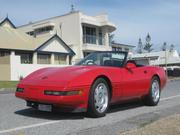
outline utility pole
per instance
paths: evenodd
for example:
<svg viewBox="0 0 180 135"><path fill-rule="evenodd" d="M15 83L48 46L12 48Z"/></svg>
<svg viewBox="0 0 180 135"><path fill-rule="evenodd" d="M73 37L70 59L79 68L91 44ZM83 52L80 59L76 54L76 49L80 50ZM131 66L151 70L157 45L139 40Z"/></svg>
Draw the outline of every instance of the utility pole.
<svg viewBox="0 0 180 135"><path fill-rule="evenodd" d="M71 13L75 12L75 9L73 4L71 4L71 12L70 10Z"/></svg>
<svg viewBox="0 0 180 135"><path fill-rule="evenodd" d="M168 77L167 64L167 49L165 49L165 63L166 73L167 78Z"/></svg>

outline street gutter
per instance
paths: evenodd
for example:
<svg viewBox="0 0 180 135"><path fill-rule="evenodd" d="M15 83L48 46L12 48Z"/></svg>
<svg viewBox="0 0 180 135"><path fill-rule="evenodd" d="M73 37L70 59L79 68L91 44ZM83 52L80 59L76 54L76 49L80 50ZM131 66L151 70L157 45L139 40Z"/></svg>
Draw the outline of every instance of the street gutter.
<svg viewBox="0 0 180 135"><path fill-rule="evenodd" d="M5 94L14 93L16 89L17 88L0 88L0 94Z"/></svg>

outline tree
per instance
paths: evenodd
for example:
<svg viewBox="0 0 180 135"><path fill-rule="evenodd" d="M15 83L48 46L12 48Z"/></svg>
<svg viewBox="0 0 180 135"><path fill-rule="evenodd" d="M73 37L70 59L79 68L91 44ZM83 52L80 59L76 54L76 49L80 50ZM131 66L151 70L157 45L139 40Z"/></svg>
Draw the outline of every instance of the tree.
<svg viewBox="0 0 180 135"><path fill-rule="evenodd" d="M173 51L175 46L172 44L170 46L170 51Z"/></svg>
<svg viewBox="0 0 180 135"><path fill-rule="evenodd" d="M141 38L139 38L137 49L137 53L140 53L140 55L143 51L143 46Z"/></svg>
<svg viewBox="0 0 180 135"><path fill-rule="evenodd" d="M163 50L161 51L166 51L167 47L167 43L165 42L164 42L161 49Z"/></svg>
<svg viewBox="0 0 180 135"><path fill-rule="evenodd" d="M144 48L144 50L148 51L146 52L151 52L153 50L152 45L154 44L151 44L151 38L149 34L149 32L146 37L146 42Z"/></svg>

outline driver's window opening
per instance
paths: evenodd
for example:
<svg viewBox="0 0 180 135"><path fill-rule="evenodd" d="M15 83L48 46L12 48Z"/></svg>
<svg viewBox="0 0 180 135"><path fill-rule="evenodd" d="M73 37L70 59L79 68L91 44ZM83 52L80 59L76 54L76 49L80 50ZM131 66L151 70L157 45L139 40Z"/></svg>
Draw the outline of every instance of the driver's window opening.
<svg viewBox="0 0 180 135"><path fill-rule="evenodd" d="M90 66L94 65L101 66L105 66L118 67L122 67L125 61L126 57L127 54L122 52L94 52L96 53L92 53L83 59L83 60L76 64L77 65L83 65Z"/></svg>

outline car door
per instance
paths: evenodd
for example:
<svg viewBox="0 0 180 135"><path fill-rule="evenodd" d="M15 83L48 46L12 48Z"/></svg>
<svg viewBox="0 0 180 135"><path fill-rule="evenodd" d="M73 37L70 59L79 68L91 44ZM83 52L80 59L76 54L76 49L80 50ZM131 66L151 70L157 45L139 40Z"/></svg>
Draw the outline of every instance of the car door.
<svg viewBox="0 0 180 135"><path fill-rule="evenodd" d="M123 71L123 98L131 98L140 96L144 94L147 90L148 88L149 90L149 71L144 67L135 67L130 69L124 68Z"/></svg>

